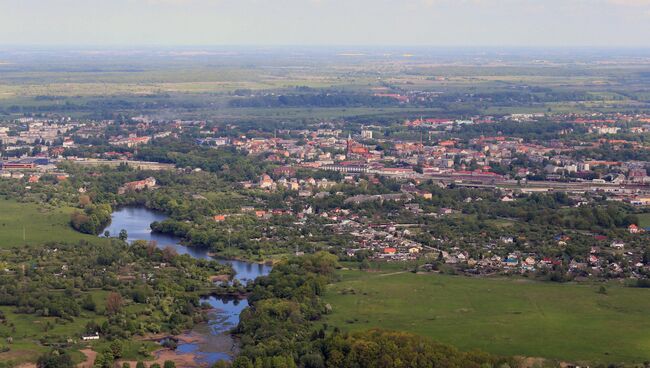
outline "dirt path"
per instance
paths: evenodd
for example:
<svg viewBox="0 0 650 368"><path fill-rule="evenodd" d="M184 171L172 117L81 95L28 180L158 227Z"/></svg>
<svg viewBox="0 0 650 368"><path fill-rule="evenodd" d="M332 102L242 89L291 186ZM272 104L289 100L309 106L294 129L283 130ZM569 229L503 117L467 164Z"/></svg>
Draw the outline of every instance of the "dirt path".
<svg viewBox="0 0 650 368"><path fill-rule="evenodd" d="M78 364L76 368L92 368L96 358L97 354L97 352L96 352L91 349L87 348L88 349L83 349L79 351L84 354L86 356L86 360L83 362Z"/></svg>
<svg viewBox="0 0 650 368"><path fill-rule="evenodd" d="M399 271L397 272L388 273L377 275L380 277L390 276L395 275L402 274L410 271Z"/></svg>
<svg viewBox="0 0 650 368"><path fill-rule="evenodd" d="M35 368L37 367L35 363L23 363L17 366L15 367L17 368Z"/></svg>

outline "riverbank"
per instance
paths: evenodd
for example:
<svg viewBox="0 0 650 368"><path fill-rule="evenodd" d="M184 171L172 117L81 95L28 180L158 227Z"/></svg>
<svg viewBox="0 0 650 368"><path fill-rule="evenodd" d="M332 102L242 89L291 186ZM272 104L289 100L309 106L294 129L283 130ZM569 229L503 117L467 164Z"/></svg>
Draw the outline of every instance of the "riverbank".
<svg viewBox="0 0 650 368"><path fill-rule="evenodd" d="M221 261L231 261L244 262L262 265L272 266L278 263L281 260L277 258L265 258L261 260L257 259L250 258L242 256L235 256L208 251L208 255L216 260ZM279 257L289 256L289 254L283 254Z"/></svg>
<svg viewBox="0 0 650 368"><path fill-rule="evenodd" d="M175 363L178 368L208 367L215 363L206 357L199 347L211 344L216 350L233 351L231 354L227 354L226 360L230 360L236 351L232 350L232 340L225 338L210 340L203 333L191 330L178 335L156 334L143 336L140 340L145 341L158 341L166 339L172 339L176 341L179 346L175 349L164 348L156 349L151 353L152 359L145 360L148 366L155 363L163 365L165 361L171 361ZM115 362L115 367L120 367L125 363L129 363L132 368L137 364L137 360L121 359Z"/></svg>
<svg viewBox="0 0 650 368"><path fill-rule="evenodd" d="M209 366L220 360L232 360L238 350L238 343L230 334L230 330L238 325L240 312L248 306L246 293L239 289L230 291L220 290L217 294L209 293L201 297L201 304L210 304L207 320L191 330L175 336L154 336L161 338L154 341L169 337L177 341L177 348L172 350L161 347L153 352L154 362L162 363L166 360L174 361L178 367L186 367ZM186 254L195 259L215 260L220 263L231 265L235 275L212 275L211 280L215 282L228 282L235 279L240 283L245 284L271 272L272 266L265 263L250 262L242 259L215 259L213 254L206 249L193 248L182 245L181 239L170 235L156 233L151 230L150 224L156 221L163 221L168 217L159 212L142 207L123 207L112 214L112 220L108 230L112 233L118 233L122 229L126 230L129 242L137 240L155 241L158 248L172 247L178 254ZM143 338L150 339L155 335L150 335Z"/></svg>

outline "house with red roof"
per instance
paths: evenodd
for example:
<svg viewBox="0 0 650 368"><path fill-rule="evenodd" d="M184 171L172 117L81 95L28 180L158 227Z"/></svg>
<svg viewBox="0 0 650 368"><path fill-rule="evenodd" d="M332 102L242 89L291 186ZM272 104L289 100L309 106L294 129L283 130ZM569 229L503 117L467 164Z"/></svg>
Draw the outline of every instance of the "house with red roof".
<svg viewBox="0 0 650 368"><path fill-rule="evenodd" d="M630 234L636 234L642 231L641 230L636 224L632 224L628 226L628 230Z"/></svg>

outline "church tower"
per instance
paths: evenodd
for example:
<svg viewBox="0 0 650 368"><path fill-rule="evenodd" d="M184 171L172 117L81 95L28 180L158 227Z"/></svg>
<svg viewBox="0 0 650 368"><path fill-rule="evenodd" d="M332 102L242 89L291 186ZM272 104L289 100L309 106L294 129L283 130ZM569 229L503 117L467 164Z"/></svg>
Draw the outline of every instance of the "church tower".
<svg viewBox="0 0 650 368"><path fill-rule="evenodd" d="M352 153L353 143L351 135L351 133L349 133L347 140L347 153L350 154Z"/></svg>

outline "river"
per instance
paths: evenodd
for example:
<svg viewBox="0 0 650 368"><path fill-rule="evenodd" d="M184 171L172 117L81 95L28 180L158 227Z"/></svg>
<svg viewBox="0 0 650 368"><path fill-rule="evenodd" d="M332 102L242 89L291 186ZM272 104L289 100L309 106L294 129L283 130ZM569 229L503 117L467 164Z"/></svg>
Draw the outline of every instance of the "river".
<svg viewBox="0 0 650 368"><path fill-rule="evenodd" d="M206 342L200 344L192 343L180 343L176 351L177 354L185 354L192 353L196 355L199 362L211 364L222 359L230 359L234 351L234 343L227 332L238 324L241 311L248 305L247 300L241 300L211 296L203 298L201 302L208 302L216 311L210 315L207 325L198 326L193 332L202 335ZM212 259L207 250L198 248L187 247L180 244L180 239L169 235L152 233L150 226L152 222L165 220L167 216L162 213L150 210L143 207L125 207L113 212L111 224L104 230L110 232L110 236L117 236L122 229L127 231L128 241L140 240L155 241L159 248L172 247L180 254L186 254L199 259ZM236 260L217 260L218 262L231 264L236 273L235 278L244 283L259 276L268 275L272 266Z"/></svg>

